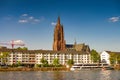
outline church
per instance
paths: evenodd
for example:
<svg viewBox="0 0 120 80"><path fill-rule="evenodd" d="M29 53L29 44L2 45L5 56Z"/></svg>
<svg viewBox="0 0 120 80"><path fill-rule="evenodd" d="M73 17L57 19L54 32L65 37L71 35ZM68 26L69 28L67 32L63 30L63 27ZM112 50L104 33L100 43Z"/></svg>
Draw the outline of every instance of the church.
<svg viewBox="0 0 120 80"><path fill-rule="evenodd" d="M85 52L90 53L90 49L88 45L85 45L85 43L79 44L77 44L76 40L74 44L66 44L66 40L64 38L64 32L63 25L61 25L60 21L60 17L58 17L58 20L54 30L54 38L53 42L54 40L53 45L53 51L71 51L72 50L77 51L81 51Z"/></svg>

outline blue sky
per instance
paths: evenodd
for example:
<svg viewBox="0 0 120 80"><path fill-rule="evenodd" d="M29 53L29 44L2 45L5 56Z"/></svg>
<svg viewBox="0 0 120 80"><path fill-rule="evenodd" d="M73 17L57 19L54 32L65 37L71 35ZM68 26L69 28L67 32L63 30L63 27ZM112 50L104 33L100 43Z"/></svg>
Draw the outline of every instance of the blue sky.
<svg viewBox="0 0 120 80"><path fill-rule="evenodd" d="M119 37L120 31L120 0L0 0L0 42L8 42L12 40L20 40L24 41L26 47L30 49L45 49L50 50L52 49L53 39L53 33L56 21L59 15L61 19L61 24L63 24L64 28L65 39L67 44L73 44L76 38L77 43L84 43L90 46L91 49L94 49L100 52L104 50L116 51L120 51L120 35Z"/></svg>

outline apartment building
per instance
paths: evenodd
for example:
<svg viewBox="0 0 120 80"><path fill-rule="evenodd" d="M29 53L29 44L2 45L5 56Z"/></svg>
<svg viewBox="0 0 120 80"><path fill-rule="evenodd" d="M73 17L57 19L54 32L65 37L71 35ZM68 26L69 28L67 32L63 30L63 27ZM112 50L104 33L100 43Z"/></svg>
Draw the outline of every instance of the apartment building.
<svg viewBox="0 0 120 80"><path fill-rule="evenodd" d="M59 59L59 63L63 65L66 65L68 60L71 59L73 59L75 65L76 64L80 64L82 63L87 64L92 63L90 55L90 53L83 52L77 51L60 51L44 50L19 50L13 49L15 50L9 49L3 49L5 50L0 50L0 54L1 56L5 53L3 52L7 52L8 54L8 56L3 58L6 59L4 58L8 59L6 61L8 62L5 62L9 65L16 64L19 62L22 64L41 64L41 59L43 58L47 60L48 62L48 64L52 64L54 59L57 58ZM3 64L4 62L2 56L0 59L0 64Z"/></svg>

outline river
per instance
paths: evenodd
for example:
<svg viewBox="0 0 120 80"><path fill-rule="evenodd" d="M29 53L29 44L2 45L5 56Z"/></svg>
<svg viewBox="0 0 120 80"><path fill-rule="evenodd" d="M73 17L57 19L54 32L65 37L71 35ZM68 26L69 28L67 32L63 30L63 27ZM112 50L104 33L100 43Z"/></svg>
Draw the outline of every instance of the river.
<svg viewBox="0 0 120 80"><path fill-rule="evenodd" d="M38 71L16 71L4 72L0 72L0 80L120 80L120 71L110 70L103 71L97 70L89 70L87 71L79 71L75 72L71 71L57 71L59 72L55 71L44 71L46 72Z"/></svg>

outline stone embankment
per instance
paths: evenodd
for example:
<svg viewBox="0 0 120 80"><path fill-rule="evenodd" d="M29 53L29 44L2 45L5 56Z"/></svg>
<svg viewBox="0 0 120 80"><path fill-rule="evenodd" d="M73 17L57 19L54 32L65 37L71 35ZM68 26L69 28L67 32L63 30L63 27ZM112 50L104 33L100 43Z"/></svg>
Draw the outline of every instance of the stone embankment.
<svg viewBox="0 0 120 80"><path fill-rule="evenodd" d="M69 69L64 67L45 67L41 68L0 68L0 71L69 71Z"/></svg>

